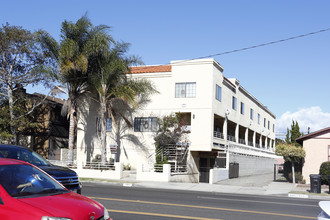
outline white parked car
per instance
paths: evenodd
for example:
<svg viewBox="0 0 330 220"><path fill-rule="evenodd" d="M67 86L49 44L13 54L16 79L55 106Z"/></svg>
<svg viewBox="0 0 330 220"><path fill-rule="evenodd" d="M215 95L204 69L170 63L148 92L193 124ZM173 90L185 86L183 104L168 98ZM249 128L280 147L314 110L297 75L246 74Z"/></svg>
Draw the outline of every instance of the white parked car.
<svg viewBox="0 0 330 220"><path fill-rule="evenodd" d="M320 200L319 205L322 210L319 214L317 219L320 220L330 220L330 201L321 201Z"/></svg>

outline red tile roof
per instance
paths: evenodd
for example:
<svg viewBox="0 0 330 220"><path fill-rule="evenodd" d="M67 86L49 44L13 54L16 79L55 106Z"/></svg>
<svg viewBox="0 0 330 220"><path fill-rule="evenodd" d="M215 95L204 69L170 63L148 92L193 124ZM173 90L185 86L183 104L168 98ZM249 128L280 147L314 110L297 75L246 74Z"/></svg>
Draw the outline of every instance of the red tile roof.
<svg viewBox="0 0 330 220"><path fill-rule="evenodd" d="M144 66L134 67L130 67L130 73L134 74L143 73L147 73L164 72L171 72L171 65L160 65L158 66Z"/></svg>

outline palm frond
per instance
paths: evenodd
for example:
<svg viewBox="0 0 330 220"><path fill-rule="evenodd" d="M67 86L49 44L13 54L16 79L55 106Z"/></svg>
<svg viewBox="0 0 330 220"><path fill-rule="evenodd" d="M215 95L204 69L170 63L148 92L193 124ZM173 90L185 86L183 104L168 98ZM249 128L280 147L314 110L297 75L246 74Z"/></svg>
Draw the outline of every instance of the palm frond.
<svg viewBox="0 0 330 220"><path fill-rule="evenodd" d="M47 32L41 29L36 32L37 39L38 41L45 50L45 55L54 58L55 60L59 60L59 45L55 39Z"/></svg>
<svg viewBox="0 0 330 220"><path fill-rule="evenodd" d="M68 100L66 100L63 105L61 109L61 114L62 116L66 116L69 117L69 113L68 115L69 111L69 108L70 104Z"/></svg>

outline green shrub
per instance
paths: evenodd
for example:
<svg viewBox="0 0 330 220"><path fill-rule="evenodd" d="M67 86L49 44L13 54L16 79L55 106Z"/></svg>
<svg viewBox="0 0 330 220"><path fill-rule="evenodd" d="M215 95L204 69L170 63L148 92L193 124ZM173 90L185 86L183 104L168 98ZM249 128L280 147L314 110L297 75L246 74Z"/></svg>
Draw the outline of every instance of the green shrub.
<svg viewBox="0 0 330 220"><path fill-rule="evenodd" d="M131 168L130 164L126 164L126 166L124 163L123 168L125 170L131 170Z"/></svg>
<svg viewBox="0 0 330 220"><path fill-rule="evenodd" d="M154 164L154 168L155 172L163 172L163 166L161 166L159 165L168 164L167 158L165 157L162 158L161 155L157 155L156 158L156 163Z"/></svg>
<svg viewBox="0 0 330 220"><path fill-rule="evenodd" d="M284 172L284 177L285 177L287 181L292 182L292 163L290 162L285 162L284 165L284 169L283 174ZM295 177L296 182L300 181L300 183L303 179L302 175L301 177L302 169L302 162L298 163L294 163L294 167L296 178ZM298 175L298 180L297 177L297 173ZM300 176L299 174L300 172Z"/></svg>
<svg viewBox="0 0 330 220"><path fill-rule="evenodd" d="M304 183L303 177L301 172L295 172L295 182L298 183ZM291 182L293 181L292 176L292 172L288 174L288 176L287 180L290 182Z"/></svg>
<svg viewBox="0 0 330 220"><path fill-rule="evenodd" d="M328 180L328 175L330 175L330 161L326 161L328 162L323 162L320 167L319 171L319 175L321 175L321 180L323 185L324 184L329 185Z"/></svg>

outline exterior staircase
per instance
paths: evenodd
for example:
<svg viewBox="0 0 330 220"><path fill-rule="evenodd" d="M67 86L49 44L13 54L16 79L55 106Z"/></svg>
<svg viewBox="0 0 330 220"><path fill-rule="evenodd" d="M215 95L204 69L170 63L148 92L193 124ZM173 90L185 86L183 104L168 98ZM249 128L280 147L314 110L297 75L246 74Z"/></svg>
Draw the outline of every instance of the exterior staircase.
<svg viewBox="0 0 330 220"><path fill-rule="evenodd" d="M176 145L168 145L158 149L156 152L156 156L161 155L162 160L166 159L171 166L171 171L180 173L183 172L187 172L187 158L189 149L189 145L187 144L178 144Z"/></svg>

